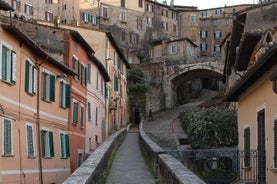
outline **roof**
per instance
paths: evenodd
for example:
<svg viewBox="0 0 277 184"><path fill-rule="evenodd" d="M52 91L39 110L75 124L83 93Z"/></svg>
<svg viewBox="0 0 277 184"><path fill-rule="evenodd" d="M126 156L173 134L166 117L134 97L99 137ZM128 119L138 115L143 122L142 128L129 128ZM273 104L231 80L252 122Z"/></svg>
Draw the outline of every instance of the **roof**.
<svg viewBox="0 0 277 184"><path fill-rule="evenodd" d="M106 82L109 82L110 80L109 74L108 74L106 69L101 62L101 61L98 60L94 55L90 55L90 59L92 59L94 61L100 72L103 76Z"/></svg>
<svg viewBox="0 0 277 184"><path fill-rule="evenodd" d="M80 34L78 31L70 30L70 33L72 37L82 45L88 54L88 55L92 54L96 53L95 52L86 41Z"/></svg>
<svg viewBox="0 0 277 184"><path fill-rule="evenodd" d="M1 27L7 32L11 34L15 37L21 42L22 42L28 46L33 53L43 59L50 62L52 64L56 66L62 70L68 75L75 75L77 74L65 65L59 62L52 57L48 54L42 49L34 42L30 39L27 36L14 26L10 25L6 25L2 24Z"/></svg>
<svg viewBox="0 0 277 184"><path fill-rule="evenodd" d="M267 52L259 58L257 62L250 68L248 70L235 84L225 96L223 101L237 101L240 95L244 92L252 85L256 82L257 82L260 77L265 74L268 70L272 68L272 66L277 64L276 62L277 58L277 43L276 43L272 46L271 46Z"/></svg>
<svg viewBox="0 0 277 184"><path fill-rule="evenodd" d="M111 42L111 43L115 49L117 53L121 59L126 65L126 66L129 70L131 68L127 60L120 49L118 45L113 37L112 33L109 32L105 34L107 35L107 36Z"/></svg>
<svg viewBox="0 0 277 184"><path fill-rule="evenodd" d="M181 38L169 40L164 40L168 43L182 41L186 40L187 41L195 47L198 47L192 40L186 37L182 38ZM149 43L153 46L154 46L162 44L162 43L164 39L160 39L158 40L154 40Z"/></svg>

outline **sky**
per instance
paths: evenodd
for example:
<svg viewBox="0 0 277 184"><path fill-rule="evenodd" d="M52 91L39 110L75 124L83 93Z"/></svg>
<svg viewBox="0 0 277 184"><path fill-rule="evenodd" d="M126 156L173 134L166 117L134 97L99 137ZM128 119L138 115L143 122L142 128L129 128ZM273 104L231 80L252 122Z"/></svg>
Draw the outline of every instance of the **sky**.
<svg viewBox="0 0 277 184"><path fill-rule="evenodd" d="M198 7L199 10L204 9L220 7L224 7L225 5L229 6L241 4L252 4L257 2L257 0L174 0L174 4L177 5L190 6L194 6ZM170 4L170 0L167 0L168 4ZM160 1L161 3L161 0Z"/></svg>

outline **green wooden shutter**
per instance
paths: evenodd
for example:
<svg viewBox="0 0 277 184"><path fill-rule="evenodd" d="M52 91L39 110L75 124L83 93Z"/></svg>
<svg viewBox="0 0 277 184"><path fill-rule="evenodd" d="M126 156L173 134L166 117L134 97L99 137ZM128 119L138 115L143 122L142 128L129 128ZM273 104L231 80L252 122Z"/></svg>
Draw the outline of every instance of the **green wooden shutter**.
<svg viewBox="0 0 277 184"><path fill-rule="evenodd" d="M73 124L77 124L78 120L78 103L76 102L74 102L73 107Z"/></svg>
<svg viewBox="0 0 277 184"><path fill-rule="evenodd" d="M105 86L105 97L107 100L109 93L109 91L107 86Z"/></svg>
<svg viewBox="0 0 277 184"><path fill-rule="evenodd" d="M41 130L41 145L42 157L45 157L45 133L47 133L43 130Z"/></svg>
<svg viewBox="0 0 277 184"><path fill-rule="evenodd" d="M70 157L70 148L69 139L69 135L65 135L65 139L66 149L66 156L67 158Z"/></svg>
<svg viewBox="0 0 277 184"><path fill-rule="evenodd" d="M84 67L84 85L87 86L87 69L88 68Z"/></svg>
<svg viewBox="0 0 277 184"><path fill-rule="evenodd" d="M277 120L275 120L274 123L274 159L273 157L274 161L274 167L277 168Z"/></svg>
<svg viewBox="0 0 277 184"><path fill-rule="evenodd" d="M66 104L66 108L70 108L71 93L71 90L70 85L66 84L65 87L65 93L66 97L65 95L66 102L65 106Z"/></svg>
<svg viewBox="0 0 277 184"><path fill-rule="evenodd" d="M64 148L64 139L63 138L64 134L60 134L60 144L61 156L62 158L65 157Z"/></svg>
<svg viewBox="0 0 277 184"><path fill-rule="evenodd" d="M55 76L53 75L49 75L50 85L50 90L49 88L50 92L50 99L48 99L52 102L56 101L55 100Z"/></svg>
<svg viewBox="0 0 277 184"><path fill-rule="evenodd" d="M10 82L13 84L17 83L16 82L16 53L17 52L13 51L11 53L11 77Z"/></svg>
<svg viewBox="0 0 277 184"><path fill-rule="evenodd" d="M29 84L30 86L29 81L30 71L29 70L30 64L28 60L26 60L25 63L25 91L28 92L29 92Z"/></svg>
<svg viewBox="0 0 277 184"><path fill-rule="evenodd" d="M12 141L11 132L12 128L11 125L11 121L6 119L4 119L4 135L3 140L4 138L3 142L4 146L4 155L11 155L12 153Z"/></svg>
<svg viewBox="0 0 277 184"><path fill-rule="evenodd" d="M245 155L244 159L245 163L245 167L250 167L250 126L248 129L247 127L244 131L244 139Z"/></svg>
<svg viewBox="0 0 277 184"><path fill-rule="evenodd" d="M89 101L88 103L88 111L87 109L88 113L88 120L91 120L91 105Z"/></svg>
<svg viewBox="0 0 277 184"><path fill-rule="evenodd" d="M80 77L81 73L81 64L78 60L78 71L77 69L78 75L78 80L80 80L81 76Z"/></svg>
<svg viewBox="0 0 277 184"><path fill-rule="evenodd" d="M32 66L32 88L33 86L32 91L34 95L36 92L36 84L37 86L36 82L37 80L36 79L36 75L37 71L36 73L36 67L34 66Z"/></svg>
<svg viewBox="0 0 277 184"><path fill-rule="evenodd" d="M53 137L53 132L49 132L49 144L50 148L49 146L50 152L50 157L54 157L54 150Z"/></svg>
<svg viewBox="0 0 277 184"><path fill-rule="evenodd" d="M114 76L114 91L118 91L118 77Z"/></svg>
<svg viewBox="0 0 277 184"><path fill-rule="evenodd" d="M2 46L2 77L1 75L2 79L3 80L7 80L7 69L6 71L7 67L7 54L6 56L7 48L4 46Z"/></svg>
<svg viewBox="0 0 277 184"><path fill-rule="evenodd" d="M88 69L87 74L87 81L90 82L91 82L91 65L92 64L88 63L88 67L87 71Z"/></svg>
<svg viewBox="0 0 277 184"><path fill-rule="evenodd" d="M85 107L81 106L80 119L80 127L84 127L84 108Z"/></svg>

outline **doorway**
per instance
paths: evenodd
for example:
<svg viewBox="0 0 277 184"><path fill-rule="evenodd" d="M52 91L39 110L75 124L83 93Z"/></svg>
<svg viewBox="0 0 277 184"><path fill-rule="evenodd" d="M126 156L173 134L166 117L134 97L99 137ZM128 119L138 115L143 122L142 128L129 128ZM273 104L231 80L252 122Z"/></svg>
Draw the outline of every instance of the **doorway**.
<svg viewBox="0 0 277 184"><path fill-rule="evenodd" d="M263 110L259 112L258 113L257 119L258 127L257 125L258 129L258 183L261 184L266 184L266 159L265 142L265 111Z"/></svg>

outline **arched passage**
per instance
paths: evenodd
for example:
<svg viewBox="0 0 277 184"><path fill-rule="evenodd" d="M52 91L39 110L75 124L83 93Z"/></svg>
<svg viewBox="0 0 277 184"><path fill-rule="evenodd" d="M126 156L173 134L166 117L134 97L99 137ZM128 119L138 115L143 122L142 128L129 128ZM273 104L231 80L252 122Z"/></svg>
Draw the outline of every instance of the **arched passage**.
<svg viewBox="0 0 277 184"><path fill-rule="evenodd" d="M223 86L221 80L222 82L223 65L216 63L196 63L198 64L183 65L181 68L180 66L173 72L167 76L166 87L165 92L166 90L166 104L167 108L172 107L184 99L186 95L190 93L196 96L198 95L199 89L206 88L216 90L222 90Z"/></svg>

